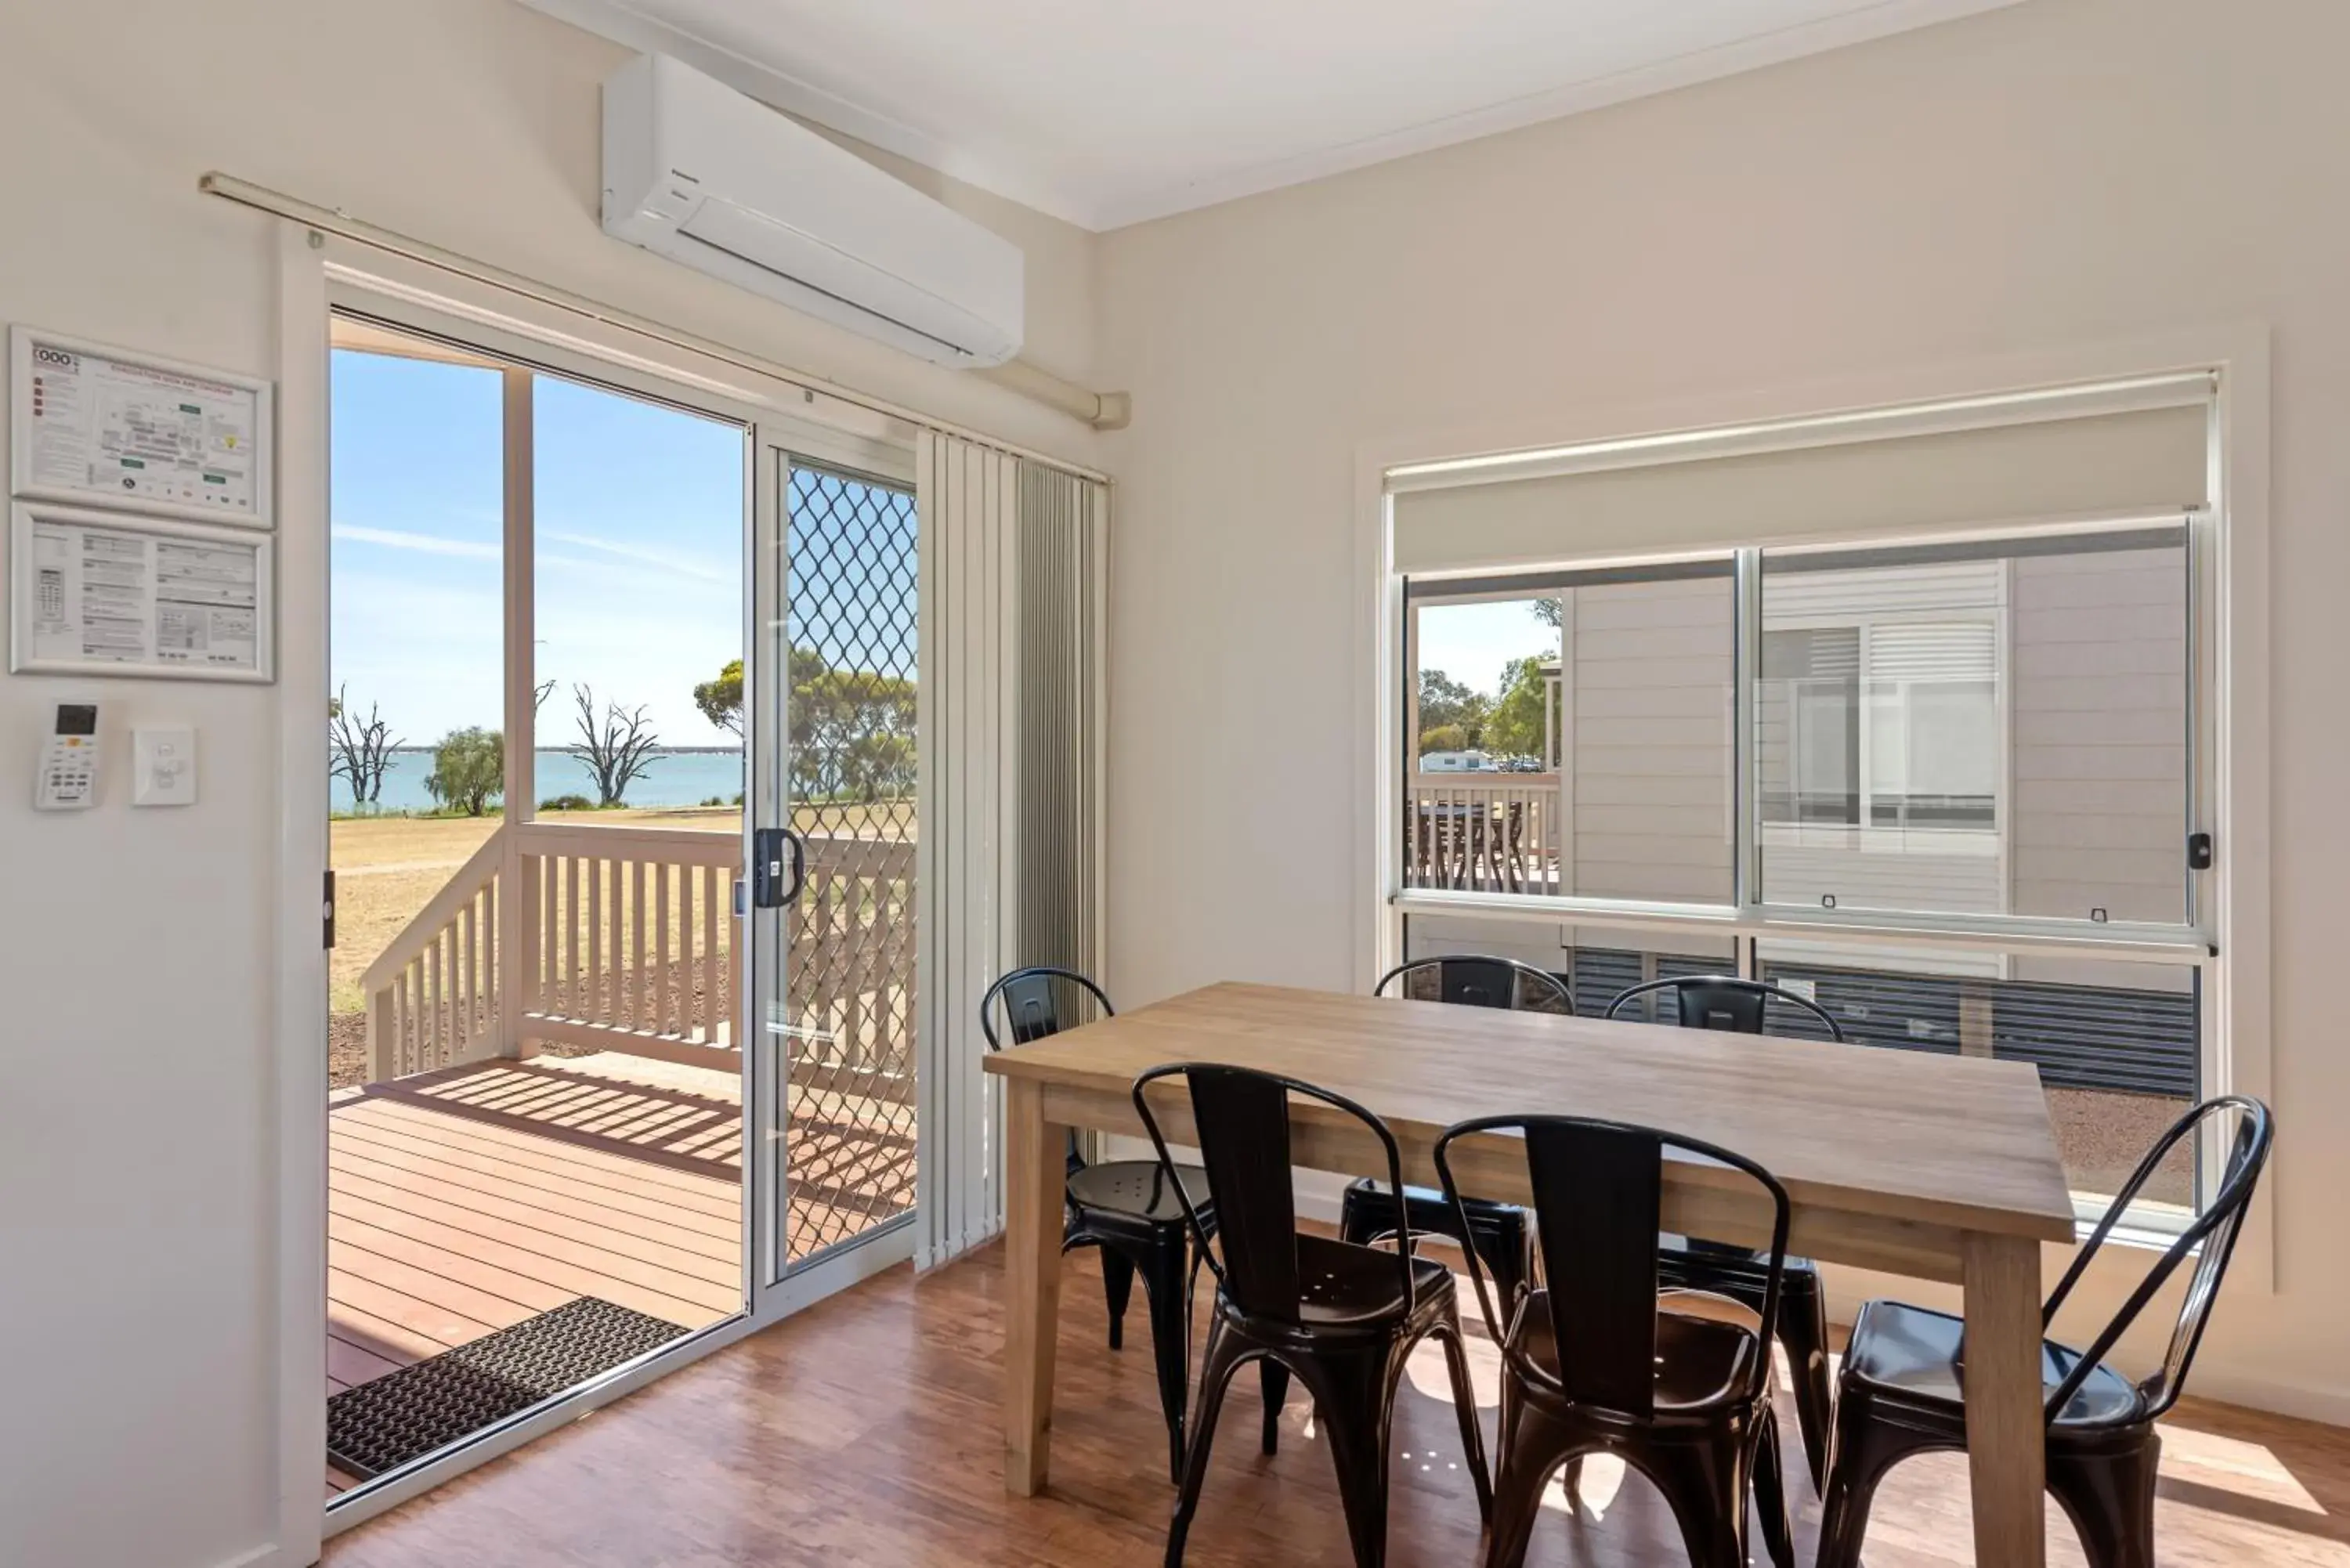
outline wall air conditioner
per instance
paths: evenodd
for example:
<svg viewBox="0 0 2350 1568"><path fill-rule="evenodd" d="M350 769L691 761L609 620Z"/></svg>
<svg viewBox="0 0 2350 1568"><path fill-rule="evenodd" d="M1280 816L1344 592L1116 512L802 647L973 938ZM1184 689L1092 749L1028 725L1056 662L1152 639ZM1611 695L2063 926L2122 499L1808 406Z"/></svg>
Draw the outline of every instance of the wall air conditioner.
<svg viewBox="0 0 2350 1568"><path fill-rule="evenodd" d="M1024 256L1017 247L804 127L672 59L645 55L614 72L603 87L603 226L608 234L937 364L971 369L1002 364L1019 353L1024 329Z"/></svg>

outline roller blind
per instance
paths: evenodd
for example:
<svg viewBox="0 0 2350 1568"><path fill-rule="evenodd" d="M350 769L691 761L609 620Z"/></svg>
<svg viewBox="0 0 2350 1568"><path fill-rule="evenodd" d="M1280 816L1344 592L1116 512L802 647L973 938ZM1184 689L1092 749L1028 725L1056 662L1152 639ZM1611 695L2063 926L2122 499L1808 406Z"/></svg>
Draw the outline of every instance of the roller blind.
<svg viewBox="0 0 2350 1568"><path fill-rule="evenodd" d="M1406 491L1393 496L1395 565L1401 573L1449 572L1856 535L1885 536L2085 514L2154 513L2202 505L2208 497L2208 414L2199 403L1783 450L1689 459Z"/></svg>

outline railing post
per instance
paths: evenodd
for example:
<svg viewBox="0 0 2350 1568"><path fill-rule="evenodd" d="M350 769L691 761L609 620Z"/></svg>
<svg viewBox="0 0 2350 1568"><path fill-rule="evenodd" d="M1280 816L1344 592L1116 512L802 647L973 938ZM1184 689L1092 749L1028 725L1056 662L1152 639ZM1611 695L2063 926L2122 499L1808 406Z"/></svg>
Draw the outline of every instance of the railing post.
<svg viewBox="0 0 2350 1568"><path fill-rule="evenodd" d="M396 1023L393 993L389 987L370 991L367 998L367 1083L384 1082L394 1075L397 1052Z"/></svg>
<svg viewBox="0 0 2350 1568"><path fill-rule="evenodd" d="M510 820L498 830L507 840L500 871L502 885L498 906L501 928L497 956L500 968L497 987L500 1023L497 1054L516 1059L528 1054L525 1034L526 1015L541 1008L541 857L525 853L519 834Z"/></svg>

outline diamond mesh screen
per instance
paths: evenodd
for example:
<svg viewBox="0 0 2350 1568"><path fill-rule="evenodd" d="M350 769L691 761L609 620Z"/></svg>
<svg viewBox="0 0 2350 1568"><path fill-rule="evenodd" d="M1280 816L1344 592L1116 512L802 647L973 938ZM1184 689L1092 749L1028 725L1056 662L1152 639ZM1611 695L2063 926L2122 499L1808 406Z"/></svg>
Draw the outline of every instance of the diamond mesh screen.
<svg viewBox="0 0 2350 1568"><path fill-rule="evenodd" d="M786 626L789 651L787 703L793 825L806 841L806 884L785 925L788 1065L785 1075L786 1262L795 1263L911 1209L915 1199L915 848L918 519L912 493L796 464L789 472Z"/></svg>

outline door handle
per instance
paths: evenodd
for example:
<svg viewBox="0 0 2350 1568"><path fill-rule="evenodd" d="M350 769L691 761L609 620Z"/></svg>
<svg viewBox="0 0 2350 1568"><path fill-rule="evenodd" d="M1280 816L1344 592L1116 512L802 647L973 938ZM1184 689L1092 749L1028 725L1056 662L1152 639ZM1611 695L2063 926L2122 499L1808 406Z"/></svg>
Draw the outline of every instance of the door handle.
<svg viewBox="0 0 2350 1568"><path fill-rule="evenodd" d="M765 909L785 908L797 902L804 886L806 870L805 846L799 835L786 827L768 827L754 830L753 901L756 907Z"/></svg>

